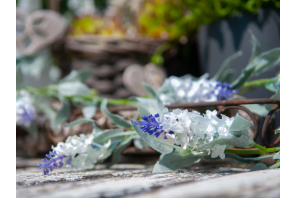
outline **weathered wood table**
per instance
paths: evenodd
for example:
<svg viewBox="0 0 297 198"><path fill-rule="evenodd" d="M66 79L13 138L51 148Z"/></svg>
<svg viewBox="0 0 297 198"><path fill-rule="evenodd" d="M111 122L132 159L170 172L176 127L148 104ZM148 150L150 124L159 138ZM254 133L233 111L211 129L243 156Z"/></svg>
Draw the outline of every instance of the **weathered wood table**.
<svg viewBox="0 0 297 198"><path fill-rule="evenodd" d="M119 164L115 165L110 169L105 169L105 165L98 165L95 170L56 169L51 173L45 176L35 165L41 160L23 160L17 158L16 183L16 197L35 197L42 198L49 197L53 198L60 197L131 197L139 198L152 197L156 198L177 197L249 197L253 198L258 197L280 197L280 169L273 169L256 171L250 172L249 170L254 164L247 165L236 163L227 159L214 162L202 161L199 163L172 173L152 174L153 165L133 164Z"/></svg>

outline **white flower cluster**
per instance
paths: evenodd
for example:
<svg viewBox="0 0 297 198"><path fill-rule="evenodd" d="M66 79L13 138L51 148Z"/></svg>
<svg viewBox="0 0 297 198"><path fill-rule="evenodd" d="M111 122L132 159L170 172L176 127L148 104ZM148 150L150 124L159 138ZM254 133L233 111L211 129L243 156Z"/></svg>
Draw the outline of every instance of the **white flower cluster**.
<svg viewBox="0 0 297 198"><path fill-rule="evenodd" d="M157 91L159 97L163 104L166 105L180 103L189 103L206 102L210 102L217 101L217 96L220 90L216 86L218 81L213 80L209 80L205 77L201 77L199 80L194 80L192 76L188 75L187 76L181 77L172 76L166 79L161 87Z"/></svg>
<svg viewBox="0 0 297 198"><path fill-rule="evenodd" d="M92 141L94 138L94 134L87 134L89 135L80 134L80 136L70 136L66 139L65 143L63 142L59 142L56 147L52 147L53 151L56 151L58 155L63 155L67 156L66 161L67 159L67 164L71 164L73 166L71 167L80 168L87 168L92 166L99 161L106 159L111 153L111 149L108 149L111 144L110 140L109 142L108 142L100 148L93 145L92 146Z"/></svg>
<svg viewBox="0 0 297 198"><path fill-rule="evenodd" d="M188 110L175 109L170 113L166 107L160 117L160 121L162 128L166 133L162 133L158 138L158 139L168 143L174 144L181 145L182 149L186 149L188 145L188 147L194 149L206 143L208 143L221 138L230 138L234 137L229 131L229 129L234 120L234 117L230 118L224 115L221 119L216 116L217 112L216 110L213 111L207 110L205 115L203 116L197 111L188 112ZM215 145L212 150L212 155L210 156L214 158L220 156L221 160L225 158L224 152L226 145ZM164 139L165 135L167 137Z"/></svg>

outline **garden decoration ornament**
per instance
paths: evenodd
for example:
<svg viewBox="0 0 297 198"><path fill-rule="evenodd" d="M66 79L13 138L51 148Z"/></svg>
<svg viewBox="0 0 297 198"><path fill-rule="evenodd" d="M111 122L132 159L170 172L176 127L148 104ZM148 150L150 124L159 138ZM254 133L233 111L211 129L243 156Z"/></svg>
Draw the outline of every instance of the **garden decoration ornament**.
<svg viewBox="0 0 297 198"><path fill-rule="evenodd" d="M147 92L141 84L142 82L146 82L147 83L155 89L160 87L164 81L166 77L166 73L165 73L164 69L161 68L152 63L149 63L148 65L142 66L138 64L133 64L127 67L124 72L123 75L123 83L126 88L132 93L138 96L142 96L146 94L147 94Z"/></svg>
<svg viewBox="0 0 297 198"><path fill-rule="evenodd" d="M27 56L32 55L61 38L64 34L66 30L67 26L66 20L61 16L57 12L49 10L38 10L26 15L21 11L17 9L17 18L25 16L23 24L17 23L17 27L20 31L17 35L16 40L16 44L18 49L20 53ZM24 25L23 29L19 27Z"/></svg>

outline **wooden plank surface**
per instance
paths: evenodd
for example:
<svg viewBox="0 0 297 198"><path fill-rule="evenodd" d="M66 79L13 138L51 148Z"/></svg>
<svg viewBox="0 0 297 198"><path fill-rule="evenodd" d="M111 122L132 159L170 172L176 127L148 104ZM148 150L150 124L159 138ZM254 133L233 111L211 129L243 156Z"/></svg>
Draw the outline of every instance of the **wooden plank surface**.
<svg viewBox="0 0 297 198"><path fill-rule="evenodd" d="M119 164L115 165L110 169L105 169L105 165L98 165L95 170L56 169L48 175L44 176L42 171L38 170L35 164L39 160L17 160L16 181L16 197L38 197L42 198L51 197L111 197L163 197L262 197L279 197L280 193L280 179L279 175L280 169L257 171L250 172L248 166L240 164L234 164L231 166L226 163L214 165L214 163L203 163L194 165L177 171L173 173L151 174L153 165L133 164Z"/></svg>

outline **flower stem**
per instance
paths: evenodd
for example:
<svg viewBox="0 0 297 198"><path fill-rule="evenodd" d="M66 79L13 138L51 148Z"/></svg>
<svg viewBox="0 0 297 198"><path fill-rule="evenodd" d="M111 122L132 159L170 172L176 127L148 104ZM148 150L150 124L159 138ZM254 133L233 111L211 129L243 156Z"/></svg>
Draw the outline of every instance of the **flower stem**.
<svg viewBox="0 0 297 198"><path fill-rule="evenodd" d="M268 153L280 151L280 147L276 147L272 148L268 148L264 150L230 150L232 149L225 150L225 153L241 154L259 154Z"/></svg>
<svg viewBox="0 0 297 198"><path fill-rule="evenodd" d="M261 150L266 150L266 148L258 144L255 144L255 147L259 148Z"/></svg>

